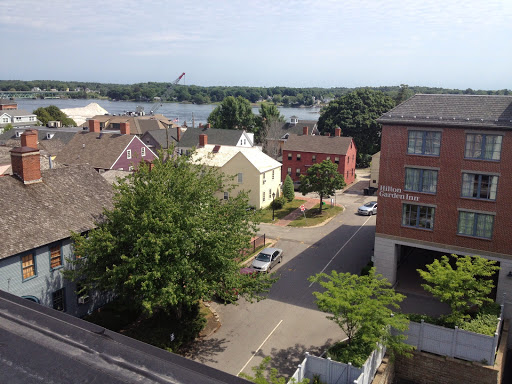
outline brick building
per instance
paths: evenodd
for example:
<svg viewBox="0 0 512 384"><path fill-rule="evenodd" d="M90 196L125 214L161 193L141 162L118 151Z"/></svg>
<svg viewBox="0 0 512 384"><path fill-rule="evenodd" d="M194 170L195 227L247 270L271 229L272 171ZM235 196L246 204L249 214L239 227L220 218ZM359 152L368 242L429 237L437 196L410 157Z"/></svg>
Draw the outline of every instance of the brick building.
<svg viewBox="0 0 512 384"><path fill-rule="evenodd" d="M320 163L325 160L330 160L338 165L338 172L344 177L346 184L352 183L355 179L355 171L357 150L352 137L341 137L341 129L336 127L335 136L312 136L308 135L308 126L303 127L303 135L290 135L284 145L283 152L282 182L288 173L296 185L300 180L300 175L306 174L307 169L312 165L316 163Z"/></svg>
<svg viewBox="0 0 512 384"><path fill-rule="evenodd" d="M375 263L377 270L393 283L400 283L402 264L415 262L419 268L444 254L475 255L498 261L501 269L496 279L497 297L501 303L502 293L509 293L508 301L512 301L512 219L507 208L511 203L512 188L512 96L434 95L416 95L379 118L382 128L379 188L378 192L379 212L376 228L375 251Z"/></svg>

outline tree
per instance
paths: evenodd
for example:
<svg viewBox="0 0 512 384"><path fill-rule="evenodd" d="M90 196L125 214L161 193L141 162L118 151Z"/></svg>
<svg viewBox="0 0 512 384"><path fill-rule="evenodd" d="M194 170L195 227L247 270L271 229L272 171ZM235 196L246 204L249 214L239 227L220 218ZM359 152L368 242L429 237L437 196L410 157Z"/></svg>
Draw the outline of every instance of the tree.
<svg viewBox="0 0 512 384"><path fill-rule="evenodd" d="M244 129L250 132L254 132L255 128L255 119L250 102L246 99L240 96L236 98L232 96L228 96L222 101L220 105L215 108L210 114L207 121L211 124L213 128L220 129Z"/></svg>
<svg viewBox="0 0 512 384"><path fill-rule="evenodd" d="M241 193L224 202L215 195L218 191L231 191L233 184L215 169L191 163L186 156L174 158L172 147L169 151L170 157L165 161L155 159L151 168L144 162L140 163L138 171L131 174L125 181L114 187L115 192L113 208L104 212L104 220L86 235L73 234L75 254L82 256L71 262L73 267L66 272L67 277L90 289L111 292L121 298L128 299L133 307L150 315L156 310L177 311L191 307L202 299L210 299L216 294L229 301L234 301L228 293L235 291L250 300L263 298L262 293L268 291L274 278L262 275L241 275L238 260L241 250L246 248L255 230L254 216L248 209L248 194Z"/></svg>
<svg viewBox="0 0 512 384"><path fill-rule="evenodd" d="M277 160L281 153L281 139L283 135L283 125L284 119L281 115L277 116L273 115L269 115L262 120L257 124L261 124L256 135L259 142L263 143L263 151L268 155L276 160ZM277 110L277 109L273 104L272 106Z"/></svg>
<svg viewBox="0 0 512 384"><path fill-rule="evenodd" d="M323 197L333 195L337 189L344 187L346 185L343 176L338 173L337 165L329 160L325 160L320 163L315 164L308 168L306 175L301 175L300 192L304 195L311 192L315 192L319 194L320 200L320 213L322 210Z"/></svg>
<svg viewBox="0 0 512 384"><path fill-rule="evenodd" d="M294 187L293 182L290 176L290 175L287 174L283 185L283 194L285 198L289 201L290 201L294 200L295 196Z"/></svg>
<svg viewBox="0 0 512 384"><path fill-rule="evenodd" d="M419 274L427 283L421 285L425 290L433 295L443 302L449 304L452 312L447 319L457 325L470 317L468 312L475 307L480 307L485 303L494 301L488 297L494 287L492 277L500 268L495 265L496 261L488 260L478 256L460 256L454 254L450 255L457 268L453 268L449 258L445 255L441 257L441 260L436 259L432 264L426 265L426 270L418 269Z"/></svg>
<svg viewBox="0 0 512 384"><path fill-rule="evenodd" d="M395 103L392 98L379 91L375 91L370 89L359 89L332 101L322 110L318 123L318 127L321 132L333 134L335 128L339 126L342 130L342 135L354 138L358 153L372 155L380 150L381 125L375 120L394 107Z"/></svg>
<svg viewBox="0 0 512 384"><path fill-rule="evenodd" d="M76 122L65 114L57 107L53 105L46 107L41 107L32 112L37 115L38 120L44 125L47 125L49 121L61 121L63 125L68 126L77 126Z"/></svg>
<svg viewBox="0 0 512 384"><path fill-rule="evenodd" d="M255 375L251 376L244 373L240 373L239 376L252 382L258 384L285 384L288 382L285 377L278 377L278 372L276 368L272 368L271 367L268 380L265 376L265 373L271 360L270 356L266 356L259 365L251 368ZM296 384L309 384L309 379L305 378Z"/></svg>
<svg viewBox="0 0 512 384"><path fill-rule="evenodd" d="M391 327L402 332L408 328L408 319L403 315L392 311L399 309L399 303L406 297L395 292L388 281L379 274L375 274L375 268L371 268L368 275L360 276L354 274L332 271L330 275L322 273L310 277L308 281L320 284L325 290L321 292L313 292L319 309L330 314L327 318L334 321L341 328L348 338L347 344L358 343L375 346L378 342L398 353L404 353L410 348L402 342L406 337L400 333L394 336L391 331Z"/></svg>
<svg viewBox="0 0 512 384"><path fill-rule="evenodd" d="M11 130L12 128L13 130L13 125L10 123L9 123L5 125L3 129L3 132L6 132Z"/></svg>
<svg viewBox="0 0 512 384"><path fill-rule="evenodd" d="M414 95L413 94L413 93L409 88L407 84L401 84L396 98L395 100L396 104L397 105L405 101Z"/></svg>

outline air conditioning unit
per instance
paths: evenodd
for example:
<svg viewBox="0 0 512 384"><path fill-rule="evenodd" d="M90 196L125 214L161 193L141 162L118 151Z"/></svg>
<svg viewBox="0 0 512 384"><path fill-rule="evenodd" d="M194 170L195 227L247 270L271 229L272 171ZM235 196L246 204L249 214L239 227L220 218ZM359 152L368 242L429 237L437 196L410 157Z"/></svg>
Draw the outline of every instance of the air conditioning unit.
<svg viewBox="0 0 512 384"><path fill-rule="evenodd" d="M78 303L81 304L85 304L89 302L90 300L90 299L89 295L85 295L78 298Z"/></svg>

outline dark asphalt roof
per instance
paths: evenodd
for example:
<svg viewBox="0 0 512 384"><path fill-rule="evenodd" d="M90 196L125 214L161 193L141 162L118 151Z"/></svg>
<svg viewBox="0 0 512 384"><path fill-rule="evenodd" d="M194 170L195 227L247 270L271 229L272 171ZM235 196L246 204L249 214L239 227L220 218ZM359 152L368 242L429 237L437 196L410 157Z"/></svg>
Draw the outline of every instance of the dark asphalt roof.
<svg viewBox="0 0 512 384"><path fill-rule="evenodd" d="M199 145L199 138L200 134L206 134L208 144L227 145L231 146L235 146L242 135L243 131L241 130L222 129L208 128L188 128L186 132L182 135L179 144L180 147L194 147Z"/></svg>
<svg viewBox="0 0 512 384"><path fill-rule="evenodd" d="M488 128L512 128L512 96L490 95L458 95L436 94L417 94L381 116L377 121L382 124L394 124L467 127Z"/></svg>
<svg viewBox="0 0 512 384"><path fill-rule="evenodd" d="M51 383L59 384L80 383L156 383L191 384L210 383L243 384L249 382L240 378L111 331L66 314L4 292L0 290L0 361L2 361L0 372L0 382L12 384Z"/></svg>
<svg viewBox="0 0 512 384"><path fill-rule="evenodd" d="M352 137L318 136L290 135L286 142L284 143L283 150L301 152L346 155L349 148L353 140Z"/></svg>

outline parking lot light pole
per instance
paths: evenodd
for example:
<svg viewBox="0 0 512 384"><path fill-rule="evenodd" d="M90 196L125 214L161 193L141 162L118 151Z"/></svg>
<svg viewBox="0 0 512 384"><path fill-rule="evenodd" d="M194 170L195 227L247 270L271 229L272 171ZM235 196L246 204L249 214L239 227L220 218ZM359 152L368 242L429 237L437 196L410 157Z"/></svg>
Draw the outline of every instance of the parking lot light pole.
<svg viewBox="0 0 512 384"><path fill-rule="evenodd" d="M275 213L274 209L275 205L274 207L275 192L273 192L272 195L273 198L272 202L272 206L273 214L272 221L274 221L274 217L275 217L274 213Z"/></svg>

